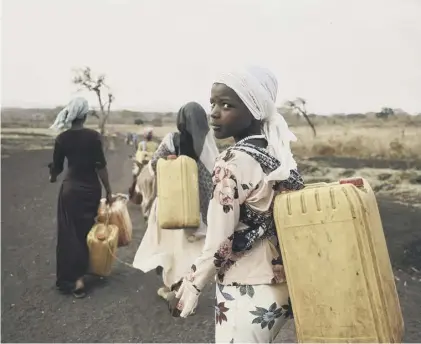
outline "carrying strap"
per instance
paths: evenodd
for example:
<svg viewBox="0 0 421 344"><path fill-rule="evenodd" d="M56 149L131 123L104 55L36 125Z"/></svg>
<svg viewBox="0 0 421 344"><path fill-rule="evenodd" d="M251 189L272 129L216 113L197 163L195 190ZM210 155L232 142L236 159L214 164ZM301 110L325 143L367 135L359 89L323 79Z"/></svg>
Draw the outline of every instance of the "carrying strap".
<svg viewBox="0 0 421 344"><path fill-rule="evenodd" d="M112 252L111 247L110 245L108 246L110 254L120 263L125 265L131 268L135 268L136 269L132 264L125 262L120 259Z"/></svg>

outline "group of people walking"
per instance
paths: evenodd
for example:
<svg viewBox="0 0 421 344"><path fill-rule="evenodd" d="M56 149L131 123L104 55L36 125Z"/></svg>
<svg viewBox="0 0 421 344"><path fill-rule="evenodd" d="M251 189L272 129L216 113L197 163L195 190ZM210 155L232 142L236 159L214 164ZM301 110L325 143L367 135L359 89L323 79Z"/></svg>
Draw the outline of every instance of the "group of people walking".
<svg viewBox="0 0 421 344"><path fill-rule="evenodd" d="M216 281L215 342L271 342L292 312L273 216L273 202L277 192L298 190L305 187L290 149L290 142L296 140L284 119L277 111L275 105L278 85L276 77L266 68L254 67L231 71L220 75L211 86L211 127L205 111L199 104L192 102L182 106L177 115L177 132L166 134L145 168L149 171L145 178L156 178L157 159L173 155L187 155L196 161L198 166L201 222L200 229L164 230L159 228L157 218L157 200L153 202L149 213L147 229L134 259L133 266L145 272L156 269L162 273L163 285L157 293L166 300L176 299L172 315L186 317L196 312L201 292L207 284ZM51 172L51 181L55 181L62 168L64 157L69 160L69 171L60 190L58 212L57 278L57 285L61 290L73 292L77 296L83 294L83 276L87 270L87 257L86 236L93 224L101 192L97 174L106 189L108 202L113 201L99 135L94 131L81 128L87 112L87 103L78 97L57 118L55 128L71 127L57 137ZM214 137L218 139L234 138L235 144L219 154ZM75 258L76 251L84 253Z"/></svg>

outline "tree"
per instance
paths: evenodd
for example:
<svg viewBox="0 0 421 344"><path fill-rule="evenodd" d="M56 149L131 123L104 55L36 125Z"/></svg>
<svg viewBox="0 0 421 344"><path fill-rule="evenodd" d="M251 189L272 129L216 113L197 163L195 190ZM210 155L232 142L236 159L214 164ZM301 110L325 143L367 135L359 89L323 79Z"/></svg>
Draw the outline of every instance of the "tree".
<svg viewBox="0 0 421 344"><path fill-rule="evenodd" d="M292 101L287 101L285 105L294 111L295 111L302 115L307 121L309 125L312 129L314 137L316 136L316 130L308 115L306 108L306 101L302 98L296 98L296 100Z"/></svg>
<svg viewBox="0 0 421 344"><path fill-rule="evenodd" d="M94 113L99 119L99 127L101 135L105 135L105 129L108 118L110 114L111 105L115 99L111 91L109 86L105 82L105 75L101 74L95 78L92 74L90 67L86 67L75 70L75 75L73 78L73 83L86 89L90 91L95 93L98 99L100 110L100 115ZM102 94L104 91L105 88L107 92L107 100L104 102Z"/></svg>
<svg viewBox="0 0 421 344"><path fill-rule="evenodd" d="M375 115L379 118L386 119L395 114L393 109L388 107L383 107L381 111Z"/></svg>

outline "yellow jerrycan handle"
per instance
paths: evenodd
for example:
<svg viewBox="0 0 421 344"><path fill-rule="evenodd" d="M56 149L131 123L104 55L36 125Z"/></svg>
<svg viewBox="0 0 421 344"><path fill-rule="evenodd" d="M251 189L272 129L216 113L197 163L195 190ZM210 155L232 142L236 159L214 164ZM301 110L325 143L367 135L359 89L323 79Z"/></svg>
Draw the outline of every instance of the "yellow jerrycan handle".
<svg viewBox="0 0 421 344"><path fill-rule="evenodd" d="M353 178L344 178L334 182L329 183L323 182L315 183L306 185L304 189L316 188L330 185L334 185L341 184L341 185L346 184L351 184L357 187L357 188L361 188L364 187L364 179L361 177L355 177Z"/></svg>
<svg viewBox="0 0 421 344"><path fill-rule="evenodd" d="M317 182L319 183L314 183L305 185L305 188L303 189L307 189L314 188L323 187L328 185L332 183L321 182Z"/></svg>

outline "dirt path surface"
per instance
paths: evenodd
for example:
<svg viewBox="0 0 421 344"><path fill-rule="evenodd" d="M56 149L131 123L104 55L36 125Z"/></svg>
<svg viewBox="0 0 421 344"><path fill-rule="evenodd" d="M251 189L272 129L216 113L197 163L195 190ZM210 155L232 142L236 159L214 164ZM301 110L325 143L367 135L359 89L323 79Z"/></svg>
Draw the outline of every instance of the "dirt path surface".
<svg viewBox="0 0 421 344"><path fill-rule="evenodd" d="M117 263L113 275L106 279L91 279L91 288L88 298L80 300L57 293L54 287L55 277L56 204L60 183L49 184L46 165L51 160L51 151L17 152L2 160L2 238L1 242L2 274L2 342L212 342L214 338L213 288L209 287L202 296L197 315L188 319L173 319L169 314L165 305L155 293L160 286L159 280L154 271L147 274ZM405 342L420 342L421 330L421 276L416 271L421 271L421 213L410 207L396 204L390 199L378 199L391 256L397 278L397 285L405 318L406 331ZM115 192L126 192L130 177L130 163L127 158L129 148L118 145L118 151L110 152L108 159L113 188ZM130 246L119 250L120 259L131 262L145 229L143 221L137 208L130 206L134 228L134 240ZM277 341L292 341L293 330L289 329Z"/></svg>

